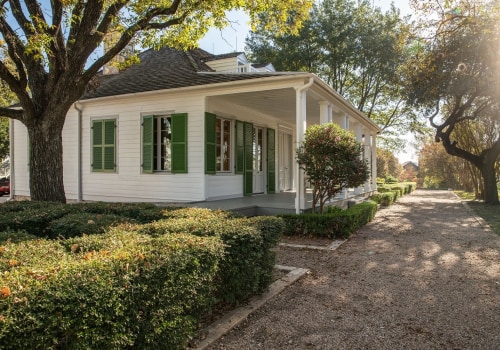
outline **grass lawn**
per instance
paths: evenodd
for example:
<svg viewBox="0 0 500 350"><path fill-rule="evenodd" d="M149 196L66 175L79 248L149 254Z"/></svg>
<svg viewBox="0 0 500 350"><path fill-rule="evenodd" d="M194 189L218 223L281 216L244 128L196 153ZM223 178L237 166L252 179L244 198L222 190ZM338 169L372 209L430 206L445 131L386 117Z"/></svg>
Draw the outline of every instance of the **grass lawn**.
<svg viewBox="0 0 500 350"><path fill-rule="evenodd" d="M474 200L474 195L475 194L461 191L454 191L458 196L464 200L466 200L470 207L490 225L494 232L500 235L500 206L496 205L487 205L481 202Z"/></svg>

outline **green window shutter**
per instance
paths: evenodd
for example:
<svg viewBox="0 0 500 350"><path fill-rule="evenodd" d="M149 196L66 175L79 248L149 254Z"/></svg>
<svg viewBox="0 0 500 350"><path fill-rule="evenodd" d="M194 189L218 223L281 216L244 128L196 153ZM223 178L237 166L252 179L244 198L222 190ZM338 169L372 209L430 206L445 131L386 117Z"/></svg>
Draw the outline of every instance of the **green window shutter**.
<svg viewBox="0 0 500 350"><path fill-rule="evenodd" d="M181 114L173 114L172 117L172 170L171 168L172 173L188 173L187 146L187 116L186 112Z"/></svg>
<svg viewBox="0 0 500 350"><path fill-rule="evenodd" d="M253 124L245 122L244 125L244 187L244 196L251 196L253 193Z"/></svg>
<svg viewBox="0 0 500 350"><path fill-rule="evenodd" d="M115 120L103 120L104 128L104 136L103 134L104 142L103 147L104 151L104 155L103 159L104 165L104 171L110 171L115 170L116 165L115 156L115 145L116 125Z"/></svg>
<svg viewBox="0 0 500 350"><path fill-rule="evenodd" d="M102 148L103 142L103 120L96 120L92 122L92 168L95 172L99 171L103 171L103 146Z"/></svg>
<svg viewBox="0 0 500 350"><path fill-rule="evenodd" d="M244 152L245 148L244 139L244 123L240 121L236 121L235 129L236 129L235 141L236 145L235 150L235 174L243 174L244 170Z"/></svg>
<svg viewBox="0 0 500 350"><path fill-rule="evenodd" d="M275 193L276 189L276 164L275 159L276 161L275 150L275 130L268 128L267 131L267 193L272 194L270 193Z"/></svg>
<svg viewBox="0 0 500 350"><path fill-rule="evenodd" d="M142 171L145 173L153 173L154 141L154 116L144 116L142 125L143 129L142 152L143 150L142 159Z"/></svg>
<svg viewBox="0 0 500 350"><path fill-rule="evenodd" d="M205 174L216 174L216 115L211 113L206 112L205 115Z"/></svg>
<svg viewBox="0 0 500 350"><path fill-rule="evenodd" d="M116 167L115 157L116 157L115 149L116 129L116 124L115 120L94 120L92 123L92 168L94 172L113 171Z"/></svg>

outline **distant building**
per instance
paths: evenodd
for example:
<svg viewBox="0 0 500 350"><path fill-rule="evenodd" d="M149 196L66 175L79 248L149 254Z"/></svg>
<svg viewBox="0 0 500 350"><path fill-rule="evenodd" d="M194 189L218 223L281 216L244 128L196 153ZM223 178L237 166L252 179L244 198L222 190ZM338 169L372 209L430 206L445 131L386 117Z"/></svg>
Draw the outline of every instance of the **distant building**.
<svg viewBox="0 0 500 350"><path fill-rule="evenodd" d="M400 181L406 181L417 182L418 185L419 183L419 166L413 162L412 161L408 161L402 164L403 170L399 178Z"/></svg>
<svg viewBox="0 0 500 350"><path fill-rule="evenodd" d="M405 171L410 169L416 172L420 171L419 170L419 166L413 162L412 161L408 161L404 163L403 162L402 166Z"/></svg>

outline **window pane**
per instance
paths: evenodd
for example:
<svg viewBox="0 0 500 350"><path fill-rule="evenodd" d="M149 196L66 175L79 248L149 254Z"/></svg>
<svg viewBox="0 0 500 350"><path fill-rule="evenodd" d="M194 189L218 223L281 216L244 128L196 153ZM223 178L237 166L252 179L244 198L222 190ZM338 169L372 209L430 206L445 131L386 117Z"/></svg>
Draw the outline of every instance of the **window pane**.
<svg viewBox="0 0 500 350"><path fill-rule="evenodd" d="M216 171L222 171L222 160L223 154L221 145L223 136L222 131L223 124L221 119L217 118L216 121Z"/></svg>
<svg viewBox="0 0 500 350"><path fill-rule="evenodd" d="M216 151L216 171L221 172L227 172L231 170L231 121L219 118L217 118L216 121L215 133Z"/></svg>
<svg viewBox="0 0 500 350"><path fill-rule="evenodd" d="M263 129L258 128L258 171L262 171L263 169L263 159L262 155L263 149Z"/></svg>
<svg viewBox="0 0 500 350"><path fill-rule="evenodd" d="M230 159L231 151L230 147L231 137L231 123L229 120L225 120L223 124L224 126L223 130L224 132L222 150L223 148L223 171L230 171Z"/></svg>
<svg viewBox="0 0 500 350"><path fill-rule="evenodd" d="M171 171L171 140L172 136L171 131L171 121L170 117L160 116L156 116L154 124L154 157L153 155L154 169L156 171Z"/></svg>

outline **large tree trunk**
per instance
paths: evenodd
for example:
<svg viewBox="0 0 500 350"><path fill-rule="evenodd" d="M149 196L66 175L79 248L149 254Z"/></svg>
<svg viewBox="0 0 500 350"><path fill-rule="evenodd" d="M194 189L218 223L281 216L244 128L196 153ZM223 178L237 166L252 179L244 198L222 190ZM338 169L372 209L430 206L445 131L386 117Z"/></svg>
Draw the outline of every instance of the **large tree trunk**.
<svg viewBox="0 0 500 350"><path fill-rule="evenodd" d="M484 186L484 200L486 204L495 205L500 205L497 186L496 181L496 175L495 171L494 164L486 164L480 169L483 178Z"/></svg>
<svg viewBox="0 0 500 350"><path fill-rule="evenodd" d="M48 127L41 127L37 125L28 128L29 140L29 164L30 186L31 199L41 201L66 202L63 178L63 156L62 133L62 124L54 122Z"/></svg>

